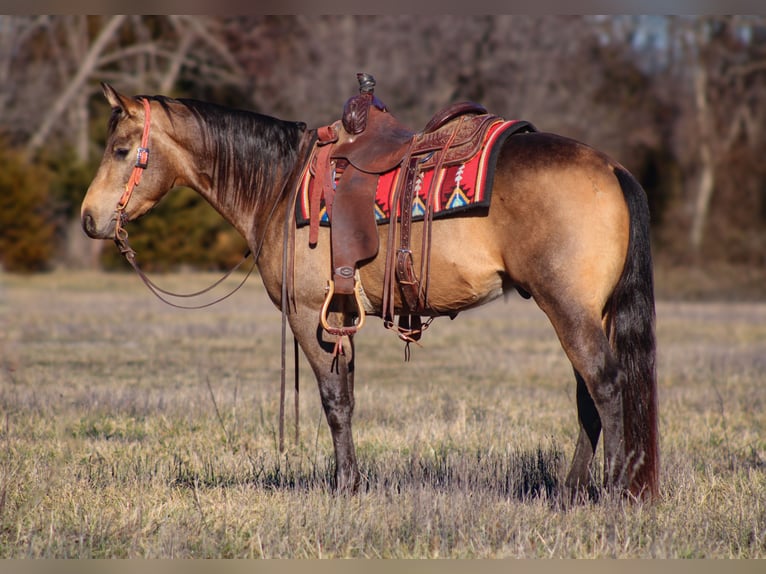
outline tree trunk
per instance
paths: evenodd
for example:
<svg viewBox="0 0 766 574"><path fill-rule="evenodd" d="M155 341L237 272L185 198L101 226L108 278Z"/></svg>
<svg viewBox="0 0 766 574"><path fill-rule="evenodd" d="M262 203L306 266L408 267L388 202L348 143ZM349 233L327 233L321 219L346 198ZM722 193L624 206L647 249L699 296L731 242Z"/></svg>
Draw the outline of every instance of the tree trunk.
<svg viewBox="0 0 766 574"><path fill-rule="evenodd" d="M698 257L705 235L705 228L714 191L716 180L715 161L712 148L713 121L709 107L707 93L707 72L702 61L698 61L695 72L694 80L696 113L699 132L699 143L700 175L690 234L690 242L693 254Z"/></svg>

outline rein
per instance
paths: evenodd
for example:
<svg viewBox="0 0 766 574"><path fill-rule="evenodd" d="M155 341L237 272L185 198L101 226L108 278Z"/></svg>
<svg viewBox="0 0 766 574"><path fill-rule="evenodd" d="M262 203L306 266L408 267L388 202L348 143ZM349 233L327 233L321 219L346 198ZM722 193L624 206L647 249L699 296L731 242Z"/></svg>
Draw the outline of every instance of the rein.
<svg viewBox="0 0 766 574"><path fill-rule="evenodd" d="M136 252L130 246L128 242L128 233L124 226L127 221L125 210L135 188L140 183L143 172L147 168L149 159L149 149L148 145L151 117L151 109L149 100L145 98L140 98L144 108L145 114L142 136L135 163L132 171L115 211L116 223L115 227L114 240L122 254L150 291L160 300L170 306L183 309L200 309L212 306L228 298L241 288L254 270L260 251L260 245L257 253L253 259L253 264L241 282L230 292L211 302L198 305L179 305L168 300L163 295L180 298L186 298L197 297L209 292L220 284L242 265L251 254L250 249L237 264L221 278L208 287L199 291L191 293L175 293L161 288L149 279L147 275L141 270L136 260Z"/></svg>
<svg viewBox="0 0 766 574"><path fill-rule="evenodd" d="M162 288L155 284L141 269L136 260L136 252L130 246L127 240L127 234L123 227L120 239L115 237L115 242L122 254L152 294L164 303L175 308L192 310L210 307L228 298L238 291L245 283L255 268L257 260L257 255L253 259L252 265L241 282L228 293L212 301L197 305L181 305L168 300L165 296L181 298L189 298L201 296L211 291L225 280L241 266L251 254L250 249L235 266L211 285L201 290L190 293L176 293Z"/></svg>

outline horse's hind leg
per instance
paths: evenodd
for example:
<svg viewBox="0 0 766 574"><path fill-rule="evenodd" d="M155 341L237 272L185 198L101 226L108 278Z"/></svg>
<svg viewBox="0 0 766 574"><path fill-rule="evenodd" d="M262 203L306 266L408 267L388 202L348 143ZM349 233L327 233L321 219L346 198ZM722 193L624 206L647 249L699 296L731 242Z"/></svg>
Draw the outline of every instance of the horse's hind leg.
<svg viewBox="0 0 766 574"><path fill-rule="evenodd" d="M355 404L354 395L354 354L353 339L345 337L343 353L335 355L335 341L330 341L325 335L317 320L318 312L304 312L290 316L291 327L308 360L317 379L322 405L331 433L334 449L336 468L335 472L336 488L339 492L354 492L358 489L360 478L353 440L351 423Z"/></svg>
<svg viewBox="0 0 766 574"><path fill-rule="evenodd" d="M570 470L566 479L565 486L576 492L588 487L592 484L591 465L602 428L600 416L593 400L581 375L575 369L575 375L577 383L577 397L578 418L580 429Z"/></svg>
<svg viewBox="0 0 766 574"><path fill-rule="evenodd" d="M595 445L598 439L597 428L603 427L604 453L604 486L624 487L624 431L622 393L625 376L610 348L605 335L600 326L592 328L581 328L581 333L566 333L562 340L565 350L580 376L578 381L578 416L581 426L576 453L580 457L573 460L572 477L582 477L584 470L581 465L588 454L595 450ZM585 384L580 385L579 380Z"/></svg>
<svg viewBox="0 0 766 574"><path fill-rule="evenodd" d="M570 300L565 310L564 305L540 305L549 317L556 331L563 348L576 370L578 415L580 426L580 431L571 468L566 483L571 488L581 488L588 485L590 466L599 436L599 431L603 430L604 442L604 486L625 487L625 466L622 391L625 375L611 349L608 340L598 317L582 308L578 309Z"/></svg>

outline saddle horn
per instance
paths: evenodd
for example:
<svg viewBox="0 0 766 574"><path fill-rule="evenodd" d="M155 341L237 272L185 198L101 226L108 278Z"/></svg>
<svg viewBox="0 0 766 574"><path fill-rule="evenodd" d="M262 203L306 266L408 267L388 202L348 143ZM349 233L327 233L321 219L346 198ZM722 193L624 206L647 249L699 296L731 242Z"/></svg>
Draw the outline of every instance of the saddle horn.
<svg viewBox="0 0 766 574"><path fill-rule="evenodd" d="M367 125L367 121L370 105L375 105L380 111L388 111L386 107L378 98L374 96L374 89L376 82L374 78L371 74L363 73L357 73L357 78L359 85L359 94L348 99L344 106L342 118L342 123L345 130L350 134L357 135L363 132Z"/></svg>

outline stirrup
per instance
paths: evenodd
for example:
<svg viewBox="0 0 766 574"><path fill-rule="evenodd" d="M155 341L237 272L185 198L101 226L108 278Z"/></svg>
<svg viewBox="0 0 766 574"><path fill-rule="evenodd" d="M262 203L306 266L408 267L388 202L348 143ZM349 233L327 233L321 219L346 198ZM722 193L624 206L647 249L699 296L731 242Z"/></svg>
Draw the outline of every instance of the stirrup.
<svg viewBox="0 0 766 574"><path fill-rule="evenodd" d="M332 279L328 280L327 290L327 294L320 313L320 321L322 328L330 334L335 336L352 335L362 328L364 324L366 316L360 294L361 286L359 279L356 278L354 284L354 297L358 312L358 320L356 324L351 326L337 327L332 327L328 322L327 317L329 306L335 294L335 285Z"/></svg>

